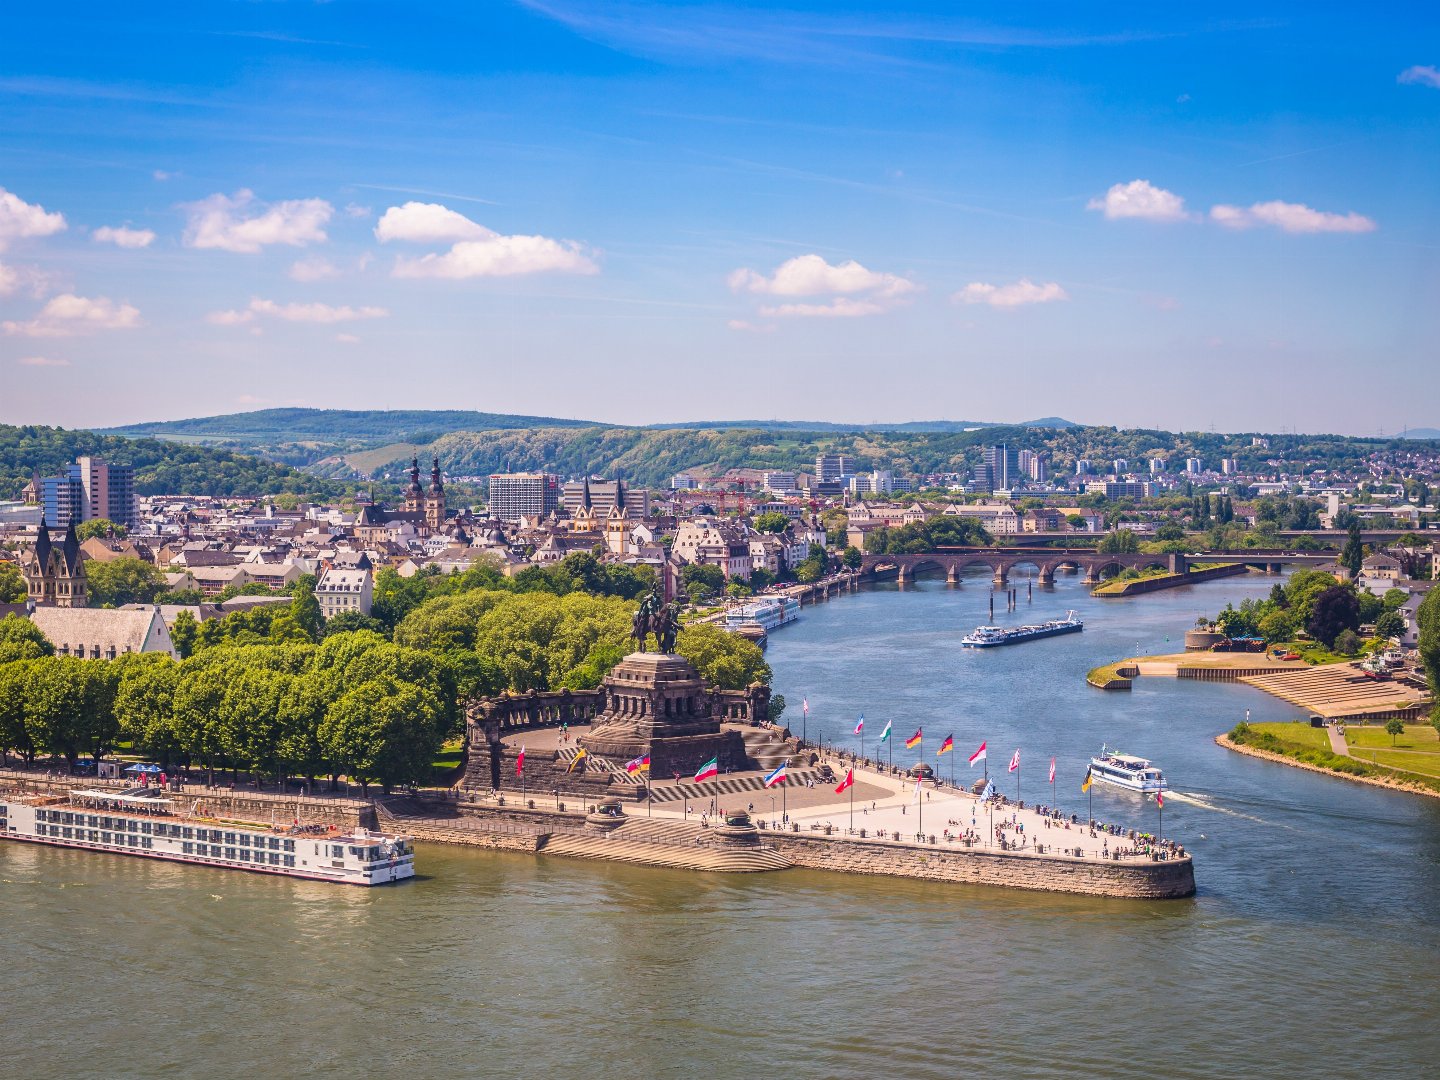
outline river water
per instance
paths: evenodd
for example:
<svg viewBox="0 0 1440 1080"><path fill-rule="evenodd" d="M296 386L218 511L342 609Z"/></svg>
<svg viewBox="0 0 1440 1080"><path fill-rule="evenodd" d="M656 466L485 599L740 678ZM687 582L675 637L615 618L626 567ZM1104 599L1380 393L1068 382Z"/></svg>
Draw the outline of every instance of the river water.
<svg viewBox="0 0 1440 1080"><path fill-rule="evenodd" d="M1196 854L1197 897L1168 903L1120 901L793 871L755 876L716 876L422 846L420 881L367 891L0 843L0 929L5 944L3 1076L25 1078L411 1075L415 1077L962 1077L1416 1077L1432 1075L1440 1058L1440 802L1351 784L1222 751L1210 740L1251 711L1253 720L1292 719L1294 708L1243 686L1142 678L1130 694L1096 692L1082 683L1089 666L1140 651L1177 650L1194 616L1267 590L1274 579L1232 579L1128 600L1094 601L1073 577L1006 612L1000 600L997 621L1027 621L1077 608L1088 621L1085 633L984 652L961 651L957 638L988 617L989 581L874 588L805 611L802 621L773 633L770 658L798 729L802 696L810 700L809 736L846 740L860 711L872 741L888 718L901 739L923 724L928 760L944 735L955 734L957 776L980 739L989 740L993 775L1021 748L1021 796L1049 800L1044 774L1055 755L1060 806L1084 813L1083 762L1104 743L1156 759L1173 783L1163 826ZM1154 830L1155 805L1095 787L1095 816Z"/></svg>

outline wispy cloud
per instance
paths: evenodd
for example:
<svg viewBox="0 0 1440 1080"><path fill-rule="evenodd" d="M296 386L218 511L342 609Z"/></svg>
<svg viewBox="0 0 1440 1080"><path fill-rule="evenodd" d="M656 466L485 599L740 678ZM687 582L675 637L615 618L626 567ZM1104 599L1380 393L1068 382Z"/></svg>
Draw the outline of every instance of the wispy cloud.
<svg viewBox="0 0 1440 1080"><path fill-rule="evenodd" d="M1260 226L1275 227L1285 232L1299 234L1322 233L1362 233L1374 231L1377 226L1373 220L1353 211L1342 214L1315 210L1305 205L1277 200L1255 204L1248 208L1221 204L1211 208L1210 215L1212 220L1227 228L1239 230Z"/></svg>
<svg viewBox="0 0 1440 1080"><path fill-rule="evenodd" d="M292 264L287 275L293 280L300 282L310 282L333 279L341 275L341 269L328 259L319 256L310 258L298 260Z"/></svg>
<svg viewBox="0 0 1440 1080"><path fill-rule="evenodd" d="M1054 282L1037 284L1023 278L1016 282L1000 286L982 282L970 283L952 296L953 301L969 304L984 304L999 308L1006 308L1068 300L1069 296L1059 284Z"/></svg>
<svg viewBox="0 0 1440 1080"><path fill-rule="evenodd" d="M0 325L6 334L33 337L65 337L102 330L117 329L132 329L143 325L138 309L127 303L113 301L106 297L88 298L66 293L53 298L43 307L35 319L27 321L6 321Z"/></svg>
<svg viewBox="0 0 1440 1080"><path fill-rule="evenodd" d="M21 365L33 367L70 367L70 361L63 358L36 356L19 357L16 362Z"/></svg>
<svg viewBox="0 0 1440 1080"><path fill-rule="evenodd" d="M206 316L207 321L215 325L232 326L250 323L261 316L297 323L330 324L387 317L390 313L386 308L374 306L334 306L321 303L302 304L298 303L279 304L269 299L254 298L245 309L213 312Z"/></svg>
<svg viewBox="0 0 1440 1080"><path fill-rule="evenodd" d="M216 249L242 253L256 253L271 245L304 246L311 243L324 242L327 238L324 227L333 214L333 207L325 200L316 198L284 201L268 204L258 202L251 190L242 189L233 196L217 193L199 201L182 205L188 217L185 239L186 246L201 249Z"/></svg>
<svg viewBox="0 0 1440 1080"><path fill-rule="evenodd" d="M115 227L103 226L92 231L91 235L94 242L111 243L124 249L141 249L149 246L156 238L156 234L150 229L133 229L126 226Z"/></svg>
<svg viewBox="0 0 1440 1080"><path fill-rule="evenodd" d="M838 297L827 303L793 303L777 305L762 305L758 312L764 317L796 317L851 318L881 314L891 310L891 306L871 299L844 297Z"/></svg>
<svg viewBox="0 0 1440 1080"><path fill-rule="evenodd" d="M1397 77L1398 83L1418 85L1440 89L1440 72L1434 65L1415 65L1401 72Z"/></svg>

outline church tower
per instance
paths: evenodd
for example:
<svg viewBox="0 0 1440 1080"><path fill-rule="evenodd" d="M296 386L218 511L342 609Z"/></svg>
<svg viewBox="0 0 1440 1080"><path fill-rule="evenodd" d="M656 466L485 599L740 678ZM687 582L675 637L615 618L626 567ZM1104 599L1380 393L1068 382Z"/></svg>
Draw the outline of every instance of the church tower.
<svg viewBox="0 0 1440 1080"><path fill-rule="evenodd" d="M581 503L572 516L571 531L575 533L590 533L598 531L595 510L588 475L583 478L581 497Z"/></svg>
<svg viewBox="0 0 1440 1080"><path fill-rule="evenodd" d="M410 472L410 484L406 490L405 501L405 511L410 512L418 512L424 510L424 492L420 483L420 472L417 456L412 456L412 466Z"/></svg>
<svg viewBox="0 0 1440 1080"><path fill-rule="evenodd" d="M69 524L62 545L57 546L52 543L47 525L42 517L35 546L23 570L29 599L37 605L77 608L85 608L88 603L86 576L75 524Z"/></svg>
<svg viewBox="0 0 1440 1080"><path fill-rule="evenodd" d="M446 498L442 481L440 468L437 455L433 460L430 486L424 501L424 510L427 524L431 532L438 532L442 529L446 515Z"/></svg>

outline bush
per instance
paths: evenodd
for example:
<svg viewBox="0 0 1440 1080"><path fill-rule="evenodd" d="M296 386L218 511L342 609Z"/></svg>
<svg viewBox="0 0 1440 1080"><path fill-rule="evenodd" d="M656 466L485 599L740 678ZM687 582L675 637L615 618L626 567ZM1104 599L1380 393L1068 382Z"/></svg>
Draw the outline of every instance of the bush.
<svg viewBox="0 0 1440 1080"><path fill-rule="evenodd" d="M1361 641L1357 634L1352 630L1347 629L1340 632L1336 638L1333 647L1335 652L1345 655L1354 655L1358 653L1361 647Z"/></svg>

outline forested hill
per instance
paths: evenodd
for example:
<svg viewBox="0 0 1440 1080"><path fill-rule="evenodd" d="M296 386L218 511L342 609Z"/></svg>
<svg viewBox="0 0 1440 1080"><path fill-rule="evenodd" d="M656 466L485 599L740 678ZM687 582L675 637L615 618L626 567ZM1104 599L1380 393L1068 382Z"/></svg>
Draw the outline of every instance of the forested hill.
<svg viewBox="0 0 1440 1080"><path fill-rule="evenodd" d="M978 462L983 447L999 443L1046 452L1056 473L1072 472L1076 459L1088 459L1100 466L1121 457L1143 472L1146 456L1163 455L1178 469L1186 457L1198 456L1214 469L1222 457L1237 458L1243 472L1268 472L1267 460L1319 462L1322 467L1357 468L1373 453L1388 447L1416 448L1416 443L1338 436L1270 435L1270 448L1252 446L1251 434L1183 433L1104 427L1035 428L1020 426L996 426L960 432L803 432L732 429L663 429L605 428L456 432L444 436L421 450L436 455L451 474L484 476L492 472L542 470L568 475L619 475L638 484L664 488L677 471L712 476L733 467L812 470L817 452L838 452L851 457L857 470L882 468L904 476L967 471ZM350 454L348 463L378 478L399 478L409 455ZM343 469L347 462L336 458L329 464Z"/></svg>
<svg viewBox="0 0 1440 1080"><path fill-rule="evenodd" d="M175 493L222 496L240 494L287 493L332 497L344 494L351 485L319 478L266 460L202 446L150 439L132 439L50 427L0 425L0 500L14 499L33 474L56 475L79 455L98 455L113 463L134 465L137 489L140 494Z"/></svg>
<svg viewBox="0 0 1440 1080"><path fill-rule="evenodd" d="M489 413L466 410L353 410L296 408L281 408L173 421L158 421L104 429L100 433L128 436L187 437L204 439L274 441L279 439L301 441L359 440L371 446L399 442L425 443L451 431L549 427L592 427L599 422L548 417Z"/></svg>

